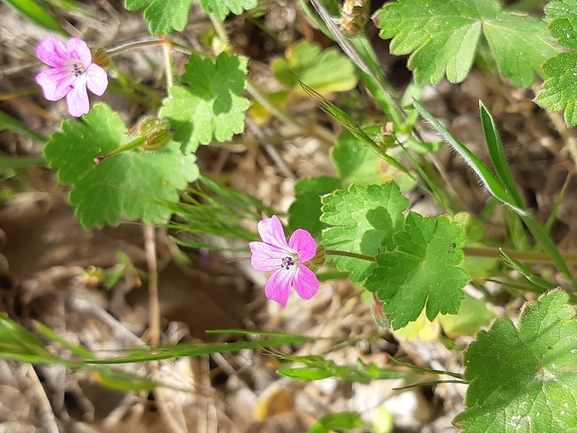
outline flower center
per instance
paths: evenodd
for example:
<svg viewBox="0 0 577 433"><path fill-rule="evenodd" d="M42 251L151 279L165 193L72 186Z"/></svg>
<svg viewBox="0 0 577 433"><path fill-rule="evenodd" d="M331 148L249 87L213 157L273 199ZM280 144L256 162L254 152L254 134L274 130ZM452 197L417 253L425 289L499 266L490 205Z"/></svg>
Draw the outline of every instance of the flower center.
<svg viewBox="0 0 577 433"><path fill-rule="evenodd" d="M294 257L289 256L285 256L287 257L282 258L281 269L290 270L290 268L296 264L297 262Z"/></svg>
<svg viewBox="0 0 577 433"><path fill-rule="evenodd" d="M70 74L76 77L78 77L82 75L82 74L86 72L86 70L83 65L80 62L70 63L69 68Z"/></svg>

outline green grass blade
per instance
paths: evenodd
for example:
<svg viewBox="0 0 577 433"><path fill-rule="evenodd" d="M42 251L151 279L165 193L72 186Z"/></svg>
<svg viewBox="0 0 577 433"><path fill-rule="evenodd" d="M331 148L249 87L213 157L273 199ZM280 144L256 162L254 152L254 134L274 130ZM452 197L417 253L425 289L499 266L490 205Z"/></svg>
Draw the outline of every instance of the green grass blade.
<svg viewBox="0 0 577 433"><path fill-rule="evenodd" d="M577 289L577 282L570 271L557 248L548 235L548 231L544 230L531 214L527 212L520 194L515 184L506 160L496 126L491 115L485 106L480 101L480 111L481 119L491 158L498 177L507 190L508 194L515 203L516 207L525 211L519 214L523 222L535 238L538 243L550 257L557 267L567 278L573 287Z"/></svg>
<svg viewBox="0 0 577 433"><path fill-rule="evenodd" d="M573 288L573 289L577 290L577 281L565 262L556 246L547 235L543 229L531 214L526 214L524 215L520 215L523 221L538 243L549 256L555 264L559 271L563 273Z"/></svg>
<svg viewBox="0 0 577 433"><path fill-rule="evenodd" d="M482 101L479 101L480 116L483 129L491 159L496 172L497 176L506 189L508 194L514 201L517 207L526 210L525 205L515 184L506 159L496 125L492 116Z"/></svg>
<svg viewBox="0 0 577 433"><path fill-rule="evenodd" d="M453 149L464 159L467 164L476 174L486 189L497 199L514 210L521 215L527 215L526 211L518 207L507 195L503 187L495 175L465 146L451 135L444 126L421 105L418 101L414 100L413 104L421 116L433 126L434 128Z"/></svg>
<svg viewBox="0 0 577 433"><path fill-rule="evenodd" d="M16 169L20 169L32 166L41 166L47 164L46 160L42 157L19 156L21 157L0 157L0 170Z"/></svg>
<svg viewBox="0 0 577 433"><path fill-rule="evenodd" d="M538 243L549 256L556 266L559 271L563 273L573 288L577 290L577 281L567 266L558 249L532 215L524 209L519 207L515 201L509 197L498 179L472 152L456 139L417 101L413 101L413 104L424 119L428 121L454 150L457 151L471 169L478 175L482 183L493 196L519 214L521 218Z"/></svg>
<svg viewBox="0 0 577 433"><path fill-rule="evenodd" d="M30 359L43 359L50 360L55 358L46 348L44 344L35 336L29 331L17 323L6 317L0 315L0 358L21 359L27 360Z"/></svg>
<svg viewBox="0 0 577 433"><path fill-rule="evenodd" d="M161 346L154 348L135 349L128 352L124 351L113 353L120 354L117 358L109 359L88 359L84 361L89 364L114 364L140 362L193 356L208 355L216 353L234 352L245 349L257 349L283 345L288 344L297 344L315 340L315 338L303 336L287 334L274 334L269 338L265 334L261 334L261 339L257 341L244 341L228 343L221 343L181 344L169 346ZM123 353L127 354L124 356L120 355Z"/></svg>
<svg viewBox="0 0 577 433"><path fill-rule="evenodd" d="M60 25L57 20L36 1L30 0L3 0L9 5L16 9L20 13L34 22L44 28L58 33L64 36L70 36Z"/></svg>
<svg viewBox="0 0 577 433"><path fill-rule="evenodd" d="M550 215L544 226L544 230L547 235L549 235L554 224L561 205L567 191L570 182L571 176L570 171L565 182L557 198L553 207Z"/></svg>
<svg viewBox="0 0 577 433"><path fill-rule="evenodd" d="M400 127L406 122L406 116L399 104L393 88L387 81L381 72L377 57L367 37L363 35L352 38L346 38L330 12L321 1L312 0L314 11L305 0L299 0L302 8L305 13L318 27L326 36L336 41L343 51L354 63L360 78L367 87L388 118L393 122L396 128Z"/></svg>
<svg viewBox="0 0 577 433"><path fill-rule="evenodd" d="M32 139L41 143L46 143L48 140L48 138L42 135L31 129L18 120L5 113L0 110L0 130L10 130L16 133L20 134L24 136Z"/></svg>
<svg viewBox="0 0 577 433"><path fill-rule="evenodd" d="M510 239L513 247L519 251L527 251L532 249L532 240L529 239L528 232L521 218L518 214L510 212L504 212L503 216L508 230Z"/></svg>
<svg viewBox="0 0 577 433"><path fill-rule="evenodd" d="M88 350L69 342L62 337L57 334L47 326L41 323L36 322L36 326L41 333L49 339L60 344L69 350L73 353L83 358L93 358L94 354Z"/></svg>
<svg viewBox="0 0 577 433"><path fill-rule="evenodd" d="M385 150L378 146L360 127L349 115L330 102L316 91L299 80L300 84L303 89L317 104L324 112L339 123L364 145L374 152L386 162L405 174L416 180L412 174L404 166L387 154Z"/></svg>
<svg viewBox="0 0 577 433"><path fill-rule="evenodd" d="M499 250L504 258L505 258L505 262L508 266L517 271L527 279L531 283L542 289L541 293L546 290L554 289L556 285L534 274L531 270L529 266L525 265L511 256L507 252L500 248Z"/></svg>

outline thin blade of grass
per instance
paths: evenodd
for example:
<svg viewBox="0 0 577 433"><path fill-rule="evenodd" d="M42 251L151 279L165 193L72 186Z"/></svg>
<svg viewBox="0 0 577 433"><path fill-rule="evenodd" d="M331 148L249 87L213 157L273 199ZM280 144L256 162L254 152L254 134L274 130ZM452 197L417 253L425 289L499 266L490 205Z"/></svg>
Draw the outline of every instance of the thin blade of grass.
<svg viewBox="0 0 577 433"><path fill-rule="evenodd" d="M543 291L552 289L558 286L534 274L529 267L517 260L501 248L499 250L504 258L507 265L513 269L517 271L527 279L531 283L537 286L543 290Z"/></svg>
<svg viewBox="0 0 577 433"><path fill-rule="evenodd" d="M577 281L572 274L557 248L532 215L524 209L519 207L514 199L510 198L497 177L465 146L457 140L417 101L413 101L413 104L424 119L428 121L454 150L457 151L467 164L478 176L482 183L493 196L519 214L524 223L535 238L538 243L549 256L559 271L563 273L574 290L577 290Z"/></svg>
<svg viewBox="0 0 577 433"><path fill-rule="evenodd" d="M34 22L44 28L58 33L64 36L69 36L69 34L62 28L58 22L49 12L42 8L38 1L30 0L3 0L10 5L20 13Z"/></svg>
<svg viewBox="0 0 577 433"><path fill-rule="evenodd" d="M380 71L376 55L368 39L363 35L352 38L347 38L339 27L334 18L320 0L311 0L317 14L310 8L305 0L298 0L303 10L317 25L326 36L336 41L341 48L354 64L360 77L390 120L399 128L406 122L406 115L399 105L392 86L386 80Z"/></svg>
<svg viewBox="0 0 577 433"><path fill-rule="evenodd" d="M481 100L479 102L480 117L491 160L496 172L496 174L509 195L520 209L527 210L521 196L515 184L504 153L503 148L495 122L491 114Z"/></svg>
<svg viewBox="0 0 577 433"><path fill-rule="evenodd" d="M556 219L557 214L570 182L572 176L572 172L569 172L566 179L564 184L554 204L552 211L543 228L546 234L549 235Z"/></svg>
<svg viewBox="0 0 577 433"><path fill-rule="evenodd" d="M245 349L258 349L277 346L281 346L287 344L297 344L315 340L315 338L288 334L274 334L277 336L269 339L262 339L258 341L248 341L224 343L181 344L169 346L160 346L153 348L136 349L128 352L124 351L114 352L116 354L126 353L126 355L110 359L88 359L84 361L89 364L114 364L142 362L174 358L207 355L218 353L234 352Z"/></svg>
<svg viewBox="0 0 577 433"><path fill-rule="evenodd" d="M467 164L475 173L485 188L497 199L520 214L527 215L526 211L518 207L507 195L505 190L495 175L465 146L453 137L441 123L433 116L417 101L413 99L413 104L422 117L433 126L433 127L454 150L464 159Z"/></svg>
<svg viewBox="0 0 577 433"><path fill-rule="evenodd" d="M28 127L18 120L5 113L0 110L0 130L10 130L16 133L20 134L24 136L32 139L41 143L46 143L49 139L41 134L40 134Z"/></svg>
<svg viewBox="0 0 577 433"><path fill-rule="evenodd" d="M374 152L385 161L389 164L405 174L416 180L412 174L400 163L390 156L373 141L347 113L337 107L309 86L299 80L299 82L304 91L311 97L324 112L339 123L364 145Z"/></svg>

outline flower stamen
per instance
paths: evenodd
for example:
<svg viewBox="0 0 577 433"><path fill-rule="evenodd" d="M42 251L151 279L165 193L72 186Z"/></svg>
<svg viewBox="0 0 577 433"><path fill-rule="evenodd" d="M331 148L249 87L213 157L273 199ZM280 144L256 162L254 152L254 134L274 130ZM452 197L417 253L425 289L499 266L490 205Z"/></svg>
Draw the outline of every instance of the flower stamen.
<svg viewBox="0 0 577 433"><path fill-rule="evenodd" d="M70 73L76 77L78 77L85 73L87 71L86 70L83 65L77 63L73 63L70 68Z"/></svg>
<svg viewBox="0 0 577 433"><path fill-rule="evenodd" d="M287 256L283 258L282 257L281 269L290 270L290 268L296 264L296 263L293 257Z"/></svg>

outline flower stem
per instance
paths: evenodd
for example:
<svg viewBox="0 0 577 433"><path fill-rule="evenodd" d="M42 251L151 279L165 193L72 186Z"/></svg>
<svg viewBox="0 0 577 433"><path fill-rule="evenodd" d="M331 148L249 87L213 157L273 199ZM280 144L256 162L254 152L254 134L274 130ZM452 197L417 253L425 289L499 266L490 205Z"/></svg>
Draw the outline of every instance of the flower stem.
<svg viewBox="0 0 577 433"><path fill-rule="evenodd" d="M524 251L512 251L504 249L505 252L512 257L520 261L535 263L552 263L552 261L548 254L536 252ZM463 250L467 256L487 258L491 258L502 259L503 257L499 250L486 248L464 247ZM565 262L572 262L577 263L577 253L567 253L565 254L561 254L561 256Z"/></svg>
<svg viewBox="0 0 577 433"><path fill-rule="evenodd" d="M376 258L375 257L366 255L349 252L340 251L334 250L326 250L326 255L341 256L355 258L368 261L376 262Z"/></svg>
<svg viewBox="0 0 577 433"><path fill-rule="evenodd" d="M171 51L172 45L170 41L166 40L163 45L163 49L164 59L166 74L166 80L167 92L170 96L169 91L174 84L174 81L172 60Z"/></svg>
<svg viewBox="0 0 577 433"><path fill-rule="evenodd" d="M134 149L142 145L147 139L147 137L137 137L109 153L105 155L98 156L93 159L96 164L100 164L104 160L121 153L130 150Z"/></svg>
<svg viewBox="0 0 577 433"><path fill-rule="evenodd" d="M222 22L216 18L211 14L209 14L209 17L219 38L221 39L221 43L228 48L230 47L230 43L228 35L224 26Z"/></svg>
<svg viewBox="0 0 577 433"><path fill-rule="evenodd" d="M105 51L110 58L130 50L142 47L155 46L159 46L165 43L167 41L163 38L155 38L151 39L143 40L138 41L130 42L119 45L115 47L109 48Z"/></svg>

